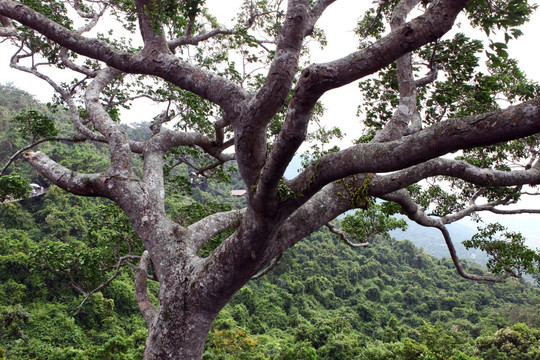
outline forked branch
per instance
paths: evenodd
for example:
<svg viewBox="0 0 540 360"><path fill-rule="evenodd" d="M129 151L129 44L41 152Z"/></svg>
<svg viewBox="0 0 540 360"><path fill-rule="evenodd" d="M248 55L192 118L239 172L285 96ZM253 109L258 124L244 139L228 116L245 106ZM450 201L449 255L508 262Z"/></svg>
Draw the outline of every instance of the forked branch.
<svg viewBox="0 0 540 360"><path fill-rule="evenodd" d="M122 267L126 264L128 260L133 259L138 259L141 257L134 255L129 254L121 257L118 261L115 267L114 266L115 271L112 276L111 276L105 281L95 288L89 292L85 292L78 286L74 286L75 288L83 293L83 299L77 308L73 315L78 314L82 307L85 303L91 296L107 286L115 279L116 279L119 274Z"/></svg>
<svg viewBox="0 0 540 360"><path fill-rule="evenodd" d="M398 203L409 219L425 227L433 227L440 230L447 246L454 265L458 273L464 278L476 281L500 282L511 276L515 277L519 277L519 274L508 272L499 277L488 276L472 274L466 272L458 257L457 253L449 232L445 225L438 219L427 216L421 207L414 202L406 190L401 190L380 197L388 201L392 201Z"/></svg>

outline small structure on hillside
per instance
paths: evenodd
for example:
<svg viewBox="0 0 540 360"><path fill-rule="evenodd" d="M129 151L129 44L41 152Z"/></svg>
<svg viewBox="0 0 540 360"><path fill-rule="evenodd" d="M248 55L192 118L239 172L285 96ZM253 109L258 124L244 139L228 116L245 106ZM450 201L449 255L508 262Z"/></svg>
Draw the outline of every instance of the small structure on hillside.
<svg viewBox="0 0 540 360"><path fill-rule="evenodd" d="M242 189L243 190L231 190L231 195L237 197L245 196L245 195L247 191Z"/></svg>
<svg viewBox="0 0 540 360"><path fill-rule="evenodd" d="M43 187L39 185L34 183L30 183L29 186L32 188L30 193L30 197L35 196L36 196L45 192Z"/></svg>

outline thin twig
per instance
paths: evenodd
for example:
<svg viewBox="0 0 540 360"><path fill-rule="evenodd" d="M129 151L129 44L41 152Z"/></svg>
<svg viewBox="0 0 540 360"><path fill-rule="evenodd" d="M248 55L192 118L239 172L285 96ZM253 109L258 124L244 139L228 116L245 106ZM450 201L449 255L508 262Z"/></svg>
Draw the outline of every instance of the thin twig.
<svg viewBox="0 0 540 360"><path fill-rule="evenodd" d="M328 222L326 226L330 231L331 232L337 235L348 245L352 247L366 247L370 245L370 243L369 242L359 243L354 242L350 240L345 232L341 230L336 228L332 223Z"/></svg>
<svg viewBox="0 0 540 360"><path fill-rule="evenodd" d="M125 261L129 259L140 259L142 256L133 255L129 254L122 257L118 260L114 274L110 277L107 280L91 291L87 293L82 291L82 289L74 284L71 285L75 287L80 291L83 292L84 297L74 313L73 312L73 316L77 315L80 311L85 302L89 299L88 298L108 285L118 276L122 266L123 266Z"/></svg>
<svg viewBox="0 0 540 360"><path fill-rule="evenodd" d="M277 266L280 262L282 255L281 253L280 255L279 255L271 260L268 266L252 277L251 280L255 280L261 278Z"/></svg>

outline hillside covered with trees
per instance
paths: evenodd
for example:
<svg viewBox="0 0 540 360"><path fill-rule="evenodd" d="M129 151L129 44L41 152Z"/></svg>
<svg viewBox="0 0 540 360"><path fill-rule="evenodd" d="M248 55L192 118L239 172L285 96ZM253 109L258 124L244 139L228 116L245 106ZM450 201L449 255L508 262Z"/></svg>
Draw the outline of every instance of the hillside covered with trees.
<svg viewBox="0 0 540 360"><path fill-rule="evenodd" d="M248 283L220 313L214 324L205 347L204 359L377 359L531 360L540 359L540 287L523 280L510 279L498 284L472 282L459 277L450 259L436 259L406 241L397 241L384 234L372 238L370 247L356 249L345 245L339 237L323 228L287 251L273 270L261 278ZM96 360L107 359L141 359L148 330L135 300L132 264L138 261L143 247L124 215L111 201L71 195L48 183L19 160L9 171L22 174L31 181L49 189L45 195L0 205L0 359ZM166 202L169 215L183 224L189 224L213 212L244 207L245 198L231 196L231 190L241 186L235 174L216 183L190 181L189 156L170 160L170 172L176 183L186 184ZM2 163L22 143L19 128L13 122L22 109L38 109L62 124L67 120L44 105L36 103L29 95L10 86L1 86L0 91L0 138ZM53 142L40 145L50 154L57 154L68 167L90 166L97 170L106 167L106 149L85 143L71 143L69 151ZM139 124L126 129L134 137L148 136L148 124ZM150 301L157 303L158 283L149 279ZM466 262L466 270L474 275L486 272L478 265ZM216 239L200 252L211 250L220 239ZM114 277L107 286L99 287Z"/></svg>

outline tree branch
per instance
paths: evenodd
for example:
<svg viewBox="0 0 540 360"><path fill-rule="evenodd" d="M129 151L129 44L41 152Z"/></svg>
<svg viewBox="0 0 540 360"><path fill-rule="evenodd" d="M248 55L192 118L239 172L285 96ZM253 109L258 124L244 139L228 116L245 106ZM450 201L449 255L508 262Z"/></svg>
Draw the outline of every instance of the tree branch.
<svg viewBox="0 0 540 360"><path fill-rule="evenodd" d="M506 215L527 214L540 214L540 210L538 209L522 209L508 210L492 208L487 210L489 211L496 214Z"/></svg>
<svg viewBox="0 0 540 360"><path fill-rule="evenodd" d="M185 45L192 45L197 46L200 42L205 41L216 36L221 35L230 35L234 33L234 30L230 29L217 28L208 32L194 36L190 35L186 35L169 41L168 46L171 51L174 51L177 47Z"/></svg>
<svg viewBox="0 0 540 360"><path fill-rule="evenodd" d="M121 257L118 261L115 267L114 266L115 271L113 275L106 280L97 287L89 292L84 292L78 285L76 288L83 293L83 299L73 314L73 316L77 315L85 303L91 296L110 284L119 274L120 271L125 262L129 259L138 259L141 257L134 255L129 254Z"/></svg>
<svg viewBox="0 0 540 360"><path fill-rule="evenodd" d="M247 186L251 187L257 180L258 175L265 162L267 142L266 133L266 126L285 101L293 82L296 72L303 41L311 26L310 6L308 0L288 1L286 18L277 40L275 56L269 68L265 82L249 103L249 112L244 121L235 124L235 143L237 155L237 160L240 172ZM272 188L272 184L268 185Z"/></svg>
<svg viewBox="0 0 540 360"><path fill-rule="evenodd" d="M464 161L460 161L441 158L437 158L396 172L388 175L379 175L372 181L373 191L377 193L384 190L391 192L407 187L423 179L436 176L447 176L461 179L468 182L481 186L507 186L524 185L528 184L533 185L540 184L540 170L533 169L525 170L504 171L485 168L479 168Z"/></svg>
<svg viewBox="0 0 540 360"><path fill-rule="evenodd" d="M106 177L104 174L81 174L70 170L55 162L41 152L29 152L24 154L24 159L28 162L41 174L50 180L56 185L67 191L77 195L90 196L106 196L106 192L103 186L103 182Z"/></svg>
<svg viewBox="0 0 540 360"><path fill-rule="evenodd" d="M327 222L326 226L329 230L331 232L339 236L344 242L346 244L352 247L366 247L370 245L370 243L368 242L360 243L356 243L350 240L345 232L341 230L336 228L331 222Z"/></svg>
<svg viewBox="0 0 540 360"><path fill-rule="evenodd" d="M311 196L325 185L331 182L354 174L398 171L406 167L418 164L457 150L487 145L533 135L540 132L540 97L528 102L505 109L484 114L453 119L438 123L409 136L391 142L381 143L360 144L339 152L326 155L315 163L311 165L291 182L290 186L294 193L304 195L297 201L301 201Z"/></svg>
<svg viewBox="0 0 540 360"><path fill-rule="evenodd" d="M110 66L125 72L151 75L155 75L176 85L185 90L190 91L223 107L226 112L235 113L237 105L243 102L250 97L245 90L230 80L203 70L178 59L170 51L153 53L149 54L142 52L133 53L119 50L102 40L87 38L68 29L24 5L10 0L0 0L0 15L17 21L24 25L37 31L51 40L81 55L105 62Z"/></svg>
<svg viewBox="0 0 540 360"><path fill-rule="evenodd" d="M162 25L159 19L154 19L150 16L156 16L154 12L158 11L160 6L158 2L154 0L134 0L136 7L139 24L139 29L143 39L144 45L143 53L149 54L156 53L170 53L164 34L165 33Z"/></svg>
<svg viewBox="0 0 540 360"><path fill-rule="evenodd" d="M122 128L112 120L101 104L100 95L105 88L113 81L115 77L121 74L117 69L108 68L100 71L96 77L89 85L85 93L85 98L86 108L91 121L100 132L105 136L110 147L111 157L111 162L109 172L113 175L119 175L125 178L130 177L132 173L131 158L132 155L128 140Z"/></svg>
<svg viewBox="0 0 540 360"><path fill-rule="evenodd" d="M311 11L312 23L314 26L316 22L328 7L329 6L335 2L337 0L318 0L313 7Z"/></svg>
<svg viewBox="0 0 540 360"><path fill-rule="evenodd" d="M411 21L400 26L371 46L329 63L311 65L303 71L295 88L283 126L260 176L268 190L258 189L258 193L270 193L274 191L288 164L300 146L304 142L311 113L318 99L327 91L344 85L377 71L403 55L418 48L423 45L435 40L452 28L455 18L466 5L466 1L446 0L441 0L424 14ZM313 179L318 168L318 164L307 170L306 175L299 177L298 190ZM325 184L342 177L364 171L356 171L324 182ZM379 154L387 154L388 150L380 149ZM314 192L323 187L315 186Z"/></svg>
<svg viewBox="0 0 540 360"><path fill-rule="evenodd" d="M196 252L209 240L214 236L226 230L238 227L243 218L246 210L242 209L243 210L235 210L213 214L189 226L188 229L191 232L193 241L193 246Z"/></svg>
<svg viewBox="0 0 540 360"><path fill-rule="evenodd" d="M278 265L279 265L282 255L283 254L281 254L276 257L272 259L268 265L262 270L258 273L253 276L252 276L251 280L256 280L261 278L272 270Z"/></svg>
<svg viewBox="0 0 540 360"><path fill-rule="evenodd" d="M447 229L442 222L438 219L428 217L420 207L412 201L407 191L403 190L381 196L382 199L389 201L393 201L399 204L409 219L425 227L433 227L440 230L448 247L451 258L458 273L463 277L467 279L477 281L500 282L510 276L518 277L512 273L507 273L501 277L485 276L470 274L466 272L458 257L450 235Z"/></svg>
<svg viewBox="0 0 540 360"><path fill-rule="evenodd" d="M36 146L44 142L51 141L67 141L74 142L85 141L85 138L78 138L74 137L70 138L62 137L56 137L51 139L49 138L45 138L35 141L30 144L23 147L17 151L10 157L5 165L0 172L0 176L3 176L9 167L16 159L20 154L35 147Z"/></svg>
<svg viewBox="0 0 540 360"><path fill-rule="evenodd" d="M276 254L283 251L292 246L302 239L320 228L351 208L351 200L350 195L341 183L336 182L330 184L320 191L292 213L285 221L280 230L274 249Z"/></svg>
<svg viewBox="0 0 540 360"><path fill-rule="evenodd" d="M147 271L149 264L151 260L149 254L146 249L141 256L139 266L135 270L135 292L136 300L142 313L148 327L150 330L157 315L157 311L156 310L150 301L148 294L147 285L148 272Z"/></svg>
<svg viewBox="0 0 540 360"><path fill-rule="evenodd" d="M415 84L412 63L412 54L409 52L396 60L397 74L400 102L392 117L381 131L377 133L372 142L382 142L394 140L399 138L405 134L409 128L409 123L417 131L421 129L421 121L419 112L416 105L417 101L416 82ZM392 12L392 18L390 24L393 31L397 29L404 24L409 13L421 0L401 0Z"/></svg>
<svg viewBox="0 0 540 360"><path fill-rule="evenodd" d="M16 36L18 32L17 32L16 28L12 25L8 17L0 16L0 23L3 27L0 27L0 35L1 37L5 37Z"/></svg>
<svg viewBox="0 0 540 360"><path fill-rule="evenodd" d="M435 64L433 69L430 70L425 76L421 78L416 80L415 83L416 88L427 86L427 85L436 81L438 77L438 68L436 64Z"/></svg>

